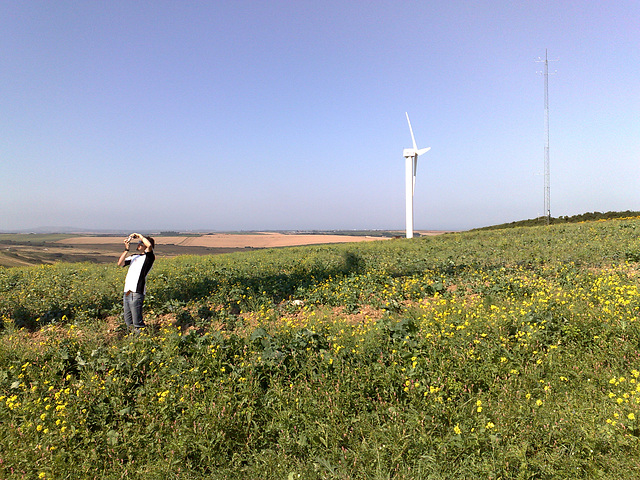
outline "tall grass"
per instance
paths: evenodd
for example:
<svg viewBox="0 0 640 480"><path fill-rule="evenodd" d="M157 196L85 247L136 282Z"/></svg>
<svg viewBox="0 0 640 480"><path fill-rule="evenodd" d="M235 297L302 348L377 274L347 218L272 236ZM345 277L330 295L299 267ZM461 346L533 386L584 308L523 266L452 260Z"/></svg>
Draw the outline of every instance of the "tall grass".
<svg viewBox="0 0 640 480"><path fill-rule="evenodd" d="M0 270L1 310L5 327L0 340L0 475L4 478L367 478L639 478L640 353L637 220L622 220L542 228L463 233L431 238L262 251L211 257L185 257L158 262L151 275L147 310L152 329L140 336L114 336L106 331L103 318L118 311L122 271L108 267L73 265Z"/></svg>

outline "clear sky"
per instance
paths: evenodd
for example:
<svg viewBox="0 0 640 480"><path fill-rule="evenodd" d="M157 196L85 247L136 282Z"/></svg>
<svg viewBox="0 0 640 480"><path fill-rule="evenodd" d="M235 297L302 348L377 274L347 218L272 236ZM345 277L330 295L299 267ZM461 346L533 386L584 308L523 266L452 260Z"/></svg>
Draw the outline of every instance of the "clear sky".
<svg viewBox="0 0 640 480"><path fill-rule="evenodd" d="M404 111L409 113L418 145L432 149L419 158L415 197L415 229L465 229L537 217L544 214L544 65L535 61L549 51L549 75L551 198L552 216L614 210L640 210L640 3L636 1L554 1L244 0L180 1L0 0L0 231L46 226L149 231L165 230L404 229L404 148L412 145Z"/></svg>

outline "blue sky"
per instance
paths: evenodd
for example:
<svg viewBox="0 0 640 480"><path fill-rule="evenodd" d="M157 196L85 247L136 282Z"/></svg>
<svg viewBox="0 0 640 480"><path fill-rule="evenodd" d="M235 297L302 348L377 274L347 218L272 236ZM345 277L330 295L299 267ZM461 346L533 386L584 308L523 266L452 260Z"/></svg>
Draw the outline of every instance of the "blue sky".
<svg viewBox="0 0 640 480"><path fill-rule="evenodd" d="M419 147L432 147L419 161L414 202L416 229L465 229L536 217L544 211L544 65L534 61L549 51L549 87L550 111L551 214L555 216L614 210L640 210L640 3L636 1L241 1L0 1L0 173L0 231L50 226L146 231L169 230L404 229L404 161L401 151L412 144L404 113L408 111Z"/></svg>

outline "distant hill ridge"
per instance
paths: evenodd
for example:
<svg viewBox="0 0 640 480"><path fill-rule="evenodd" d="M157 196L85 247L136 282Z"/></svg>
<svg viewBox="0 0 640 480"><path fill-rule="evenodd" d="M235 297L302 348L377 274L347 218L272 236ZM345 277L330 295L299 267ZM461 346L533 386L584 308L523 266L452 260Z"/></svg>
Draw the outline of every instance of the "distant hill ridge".
<svg viewBox="0 0 640 480"><path fill-rule="evenodd" d="M588 212L583 214L570 216L551 217L549 224L552 225L593 221L618 219L627 218L640 218L640 212L627 210L622 212L616 212L610 211L605 213L599 212ZM504 229L509 228L539 226L546 225L547 217L537 217L537 218L512 222L473 229L471 231Z"/></svg>
<svg viewBox="0 0 640 480"><path fill-rule="evenodd" d="M0 230L0 234L44 234L95 235L126 235L129 230L101 230L70 227L37 227L39 228L16 230ZM570 216L550 217L550 225L629 218L640 218L640 211L632 211L628 210L623 212L609 211L604 213L600 212L591 212ZM339 230L275 230L270 232L323 235L321 234L394 237L403 233L403 231L391 229L387 230ZM520 227L545 226L547 220L545 216L524 220L470 229L470 231L493 230ZM162 236L181 235L193 235L206 234L204 230L200 232L159 231L151 234ZM242 234L253 233L253 231L239 231L234 233ZM207 233L232 233L232 232L211 231ZM449 230L443 230L439 233L453 232ZM419 231L416 236L422 236Z"/></svg>

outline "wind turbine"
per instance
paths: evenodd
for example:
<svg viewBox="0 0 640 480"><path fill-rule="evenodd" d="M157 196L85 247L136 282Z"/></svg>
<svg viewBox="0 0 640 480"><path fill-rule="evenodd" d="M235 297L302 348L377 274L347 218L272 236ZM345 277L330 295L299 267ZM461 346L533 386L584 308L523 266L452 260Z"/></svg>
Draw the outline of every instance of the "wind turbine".
<svg viewBox="0 0 640 480"><path fill-rule="evenodd" d="M408 114L405 112L409 126L413 144L413 148L405 148L403 151L403 155L405 159L405 177L406 199L406 238L413 238L413 228L414 224L413 211L413 197L414 191L418 157L430 150L431 147L420 149L418 149L412 129Z"/></svg>

